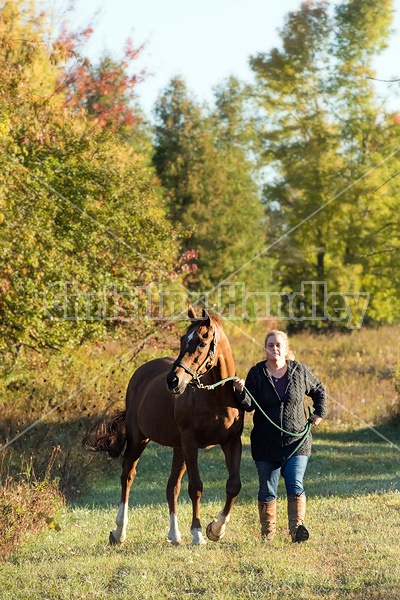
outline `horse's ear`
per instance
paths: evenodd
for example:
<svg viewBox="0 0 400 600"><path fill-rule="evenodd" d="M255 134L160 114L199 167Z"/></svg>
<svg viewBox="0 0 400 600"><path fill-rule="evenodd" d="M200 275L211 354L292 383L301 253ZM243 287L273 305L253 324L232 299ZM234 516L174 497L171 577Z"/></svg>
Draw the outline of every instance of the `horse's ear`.
<svg viewBox="0 0 400 600"><path fill-rule="evenodd" d="M211 320L209 315L207 311L203 308L202 315L202 321L206 321L203 323L207 326L209 326L211 324Z"/></svg>
<svg viewBox="0 0 400 600"><path fill-rule="evenodd" d="M188 318L191 320L196 320L196 314L192 306L190 305L189 304L188 311Z"/></svg>

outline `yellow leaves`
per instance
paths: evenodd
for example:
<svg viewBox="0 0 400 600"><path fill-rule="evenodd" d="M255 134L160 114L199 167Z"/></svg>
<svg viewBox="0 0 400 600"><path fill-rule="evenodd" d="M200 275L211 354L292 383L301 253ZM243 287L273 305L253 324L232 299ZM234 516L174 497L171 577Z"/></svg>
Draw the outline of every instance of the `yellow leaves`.
<svg viewBox="0 0 400 600"><path fill-rule="evenodd" d="M68 52L66 46L60 42L55 42L53 46L53 49L50 55L50 60L51 64L56 65L60 62L64 60L68 56Z"/></svg>
<svg viewBox="0 0 400 600"><path fill-rule="evenodd" d="M5 218L5 215L2 213L0 213L0 224L4 222Z"/></svg>
<svg viewBox="0 0 400 600"><path fill-rule="evenodd" d="M58 532L61 531L61 528L59 524L54 521L54 517L47 517L46 520L47 526L48 524L48 529L53 529Z"/></svg>
<svg viewBox="0 0 400 600"><path fill-rule="evenodd" d="M3 38L2 43L2 45L11 50L15 49L15 43L12 39L8 38Z"/></svg>
<svg viewBox="0 0 400 600"><path fill-rule="evenodd" d="M0 122L0 137L5 138L10 132L12 126L11 125L9 116L3 113Z"/></svg>

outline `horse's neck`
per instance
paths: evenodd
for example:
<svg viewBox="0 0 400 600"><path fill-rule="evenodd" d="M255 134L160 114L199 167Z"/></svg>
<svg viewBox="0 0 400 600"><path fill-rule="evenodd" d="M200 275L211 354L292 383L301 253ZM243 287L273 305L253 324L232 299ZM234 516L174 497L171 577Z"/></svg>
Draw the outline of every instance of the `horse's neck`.
<svg viewBox="0 0 400 600"><path fill-rule="evenodd" d="M212 370L213 378L215 382L230 377L235 376L235 370L233 357L231 349L227 338L221 330L218 346L218 350L215 367Z"/></svg>

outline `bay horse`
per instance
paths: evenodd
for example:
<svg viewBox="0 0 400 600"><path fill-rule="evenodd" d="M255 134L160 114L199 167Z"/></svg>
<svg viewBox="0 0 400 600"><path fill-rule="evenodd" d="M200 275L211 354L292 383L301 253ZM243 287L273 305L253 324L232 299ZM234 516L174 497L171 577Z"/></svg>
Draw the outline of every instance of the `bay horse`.
<svg viewBox="0 0 400 600"><path fill-rule="evenodd" d="M111 531L109 539L111 544L122 544L126 538L129 491L136 474L136 466L143 451L150 440L173 448L172 468L166 491L170 517L168 539L174 546L182 542L177 519L177 500L180 492L182 476L187 468L188 474L188 491L192 504L191 532L193 545L206 545L200 521L199 506L203 488L198 466L198 450L220 445L224 453L228 474L225 503L217 518L208 525L206 532L208 538L216 542L224 535L232 507L241 487L240 475L241 445L241 435L243 427L243 411L237 408L234 399L232 381L223 384L212 390L204 389L200 385L210 385L228 377L235 376L234 362L229 342L218 319L209 315L205 309L199 319L191 305L188 309L188 316L191 322L180 341L180 352L178 358L166 357L149 361L138 368L130 380L126 395L126 410L97 426L85 438L84 447L91 450L108 451L111 456L118 456L126 443L121 476L121 498L116 520L116 529Z"/></svg>

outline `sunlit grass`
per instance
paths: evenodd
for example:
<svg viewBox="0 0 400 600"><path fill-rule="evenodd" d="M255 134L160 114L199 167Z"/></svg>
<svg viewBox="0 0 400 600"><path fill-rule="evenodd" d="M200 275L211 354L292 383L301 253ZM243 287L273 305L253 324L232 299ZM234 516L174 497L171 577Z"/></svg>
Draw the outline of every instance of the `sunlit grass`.
<svg viewBox="0 0 400 600"><path fill-rule="evenodd" d="M313 435L313 450L304 482L308 499L306 523L312 536L305 545L292 545L287 530L286 503L283 481L279 485L277 536L268 546L260 541L257 505L257 474L250 453L251 418L247 416L243 438L242 487L224 538L217 544L210 542L204 547L191 547L191 507L187 492L187 474L183 480L178 516L184 544L176 549L167 540L169 522L165 493L172 457L172 450L150 443L139 462L138 471L131 493L127 541L123 547L109 547L108 536L115 523L120 491L120 461L98 456L86 456L79 450L81 433L89 420L85 415L103 411L111 401L121 406L126 384L137 363L118 367L74 399L65 409L21 438L13 451L16 464L20 453L47 464L45 455L56 442L61 445L60 463L54 465L56 475L62 476L69 501L56 518L61 530L45 529L41 534L27 534L22 545L0 569L0 598L10 600L112 599L243 599L247 598L357 600L400 599L400 452L362 422L372 426L399 447L399 428L388 420L399 404L393 374L399 358L399 327L355 331L348 335L314 336L304 333L291 338L298 360L309 365L326 385L331 396L340 402L328 401L328 416ZM112 361L123 348L121 344L103 353L96 349L80 349L61 365L55 362L2 384L5 392L4 416L10 423L10 435L27 424L49 406L51 397L61 398ZM200 452L199 465L204 484L201 512L203 530L222 508L227 475L220 447ZM234 350L237 371L242 377L263 354L260 348L234 331L228 333ZM249 331L262 342L264 333L261 327ZM377 347L370 342L373 336L387 343ZM154 357L153 353L138 357L139 361ZM18 413L31 402L29 411Z"/></svg>
<svg viewBox="0 0 400 600"><path fill-rule="evenodd" d="M171 450L151 443L141 458L130 501L128 536L123 547L108 546L108 535L114 524L119 498L120 466L116 460L106 476L92 481L92 489L77 499L59 514L60 532L48 531L28 540L3 569L0 579L0 589L5 591L4 598L60 599L197 598L212 599L253 598L358 599L381 598L398 599L400 590L400 550L398 541L400 533L400 480L398 451L383 441L375 438L370 430L340 433L326 430L314 435L314 449L306 475L308 501L307 522L311 535L309 542L302 545L291 544L287 531L286 502L282 481L279 487L277 536L271 544L265 545L260 540L256 502L257 478L247 443L250 423L246 423L242 469L243 488L234 507L226 535L217 545L209 541L206 547L192 547L190 529L191 507L186 490L187 480L185 476L179 504L179 520L183 542L182 547L174 548L167 542L168 518L165 491L171 457ZM200 452L200 467L205 487L201 507L203 528L218 512L223 504L226 473L220 448Z"/></svg>

